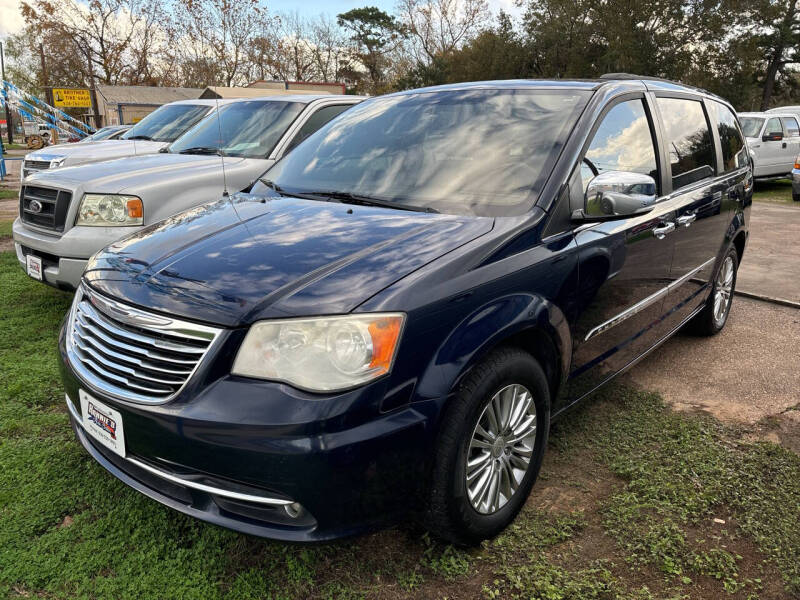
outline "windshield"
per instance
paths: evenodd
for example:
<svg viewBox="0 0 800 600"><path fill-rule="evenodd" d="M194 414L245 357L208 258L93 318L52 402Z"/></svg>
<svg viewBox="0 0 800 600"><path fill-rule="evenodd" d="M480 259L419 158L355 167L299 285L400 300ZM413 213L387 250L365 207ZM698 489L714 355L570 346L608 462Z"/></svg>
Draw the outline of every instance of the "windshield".
<svg viewBox="0 0 800 600"><path fill-rule="evenodd" d="M740 117L739 120L745 137L757 137L760 131L765 119L756 117Z"/></svg>
<svg viewBox="0 0 800 600"><path fill-rule="evenodd" d="M93 134L85 138L81 141L97 141L106 139L110 138L116 134L120 134L120 128L114 127L107 127L99 130Z"/></svg>
<svg viewBox="0 0 800 600"><path fill-rule="evenodd" d="M249 158L266 158L305 105L297 102L255 101L242 101L227 105L218 112L219 118L214 117L206 119L182 136L170 146L169 151L174 153L189 152L201 152L211 149L221 150L224 155Z"/></svg>
<svg viewBox="0 0 800 600"><path fill-rule="evenodd" d="M120 139L140 139L164 142L171 142L175 140L208 113L211 107L207 105L176 104L162 106L145 117L124 134Z"/></svg>
<svg viewBox="0 0 800 600"><path fill-rule="evenodd" d="M265 174L264 178L288 193L336 192L364 196L456 214L493 215L521 214L528 209L556 160L570 130L592 92L572 90L513 90L481 89L411 93L372 99L350 109L307 139Z"/></svg>

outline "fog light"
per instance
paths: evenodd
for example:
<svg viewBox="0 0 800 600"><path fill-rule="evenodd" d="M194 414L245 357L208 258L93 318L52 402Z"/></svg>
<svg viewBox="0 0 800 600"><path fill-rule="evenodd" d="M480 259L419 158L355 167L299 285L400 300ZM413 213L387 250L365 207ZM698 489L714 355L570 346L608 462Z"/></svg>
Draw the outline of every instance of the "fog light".
<svg viewBox="0 0 800 600"><path fill-rule="evenodd" d="M295 502L284 506L284 509L288 516L292 518L297 518L301 516L303 512L303 507L299 503Z"/></svg>

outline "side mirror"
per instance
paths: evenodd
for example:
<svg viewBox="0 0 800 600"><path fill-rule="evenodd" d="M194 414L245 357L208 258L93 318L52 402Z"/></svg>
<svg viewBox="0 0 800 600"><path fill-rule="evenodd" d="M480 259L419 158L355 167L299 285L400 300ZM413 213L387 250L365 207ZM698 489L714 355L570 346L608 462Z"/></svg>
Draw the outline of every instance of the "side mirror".
<svg viewBox="0 0 800 600"><path fill-rule="evenodd" d="M609 220L642 214L652 211L657 198L657 191L656 182L651 176L634 172L608 171L600 174L590 180L586 190L583 210L575 211L572 219L587 221Z"/></svg>
<svg viewBox="0 0 800 600"><path fill-rule="evenodd" d="M782 132L773 132L766 134L762 137L762 141L766 142L769 141L782 141L783 137Z"/></svg>

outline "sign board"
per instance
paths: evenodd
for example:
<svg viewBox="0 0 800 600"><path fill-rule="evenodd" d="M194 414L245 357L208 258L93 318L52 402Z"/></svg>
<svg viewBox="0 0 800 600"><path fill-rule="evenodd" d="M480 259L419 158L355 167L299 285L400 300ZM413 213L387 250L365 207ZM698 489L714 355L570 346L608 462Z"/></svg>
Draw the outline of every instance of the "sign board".
<svg viewBox="0 0 800 600"><path fill-rule="evenodd" d="M91 102L90 91L87 89L53 88L52 92L53 94L54 106L58 107L75 108L91 108Z"/></svg>

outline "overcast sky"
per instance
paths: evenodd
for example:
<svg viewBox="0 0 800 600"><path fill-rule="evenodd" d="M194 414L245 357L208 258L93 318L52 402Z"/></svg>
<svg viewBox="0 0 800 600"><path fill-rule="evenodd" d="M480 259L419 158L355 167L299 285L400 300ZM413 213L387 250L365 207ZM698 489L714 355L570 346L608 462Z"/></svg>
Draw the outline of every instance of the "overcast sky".
<svg viewBox="0 0 800 600"><path fill-rule="evenodd" d="M350 9L370 5L376 6L390 13L396 4L396 0L365 0L359 1L335 0L305 0L301 2L297 0L267 0L266 4L269 10L275 12L288 12L297 11L304 15L313 17L321 13L328 13L332 16ZM23 23L19 8L19 0L0 0L0 38L4 37L9 34L18 32L22 28ZM516 16L522 12L514 6L514 0L489 0L489 5L495 14L501 8Z"/></svg>

